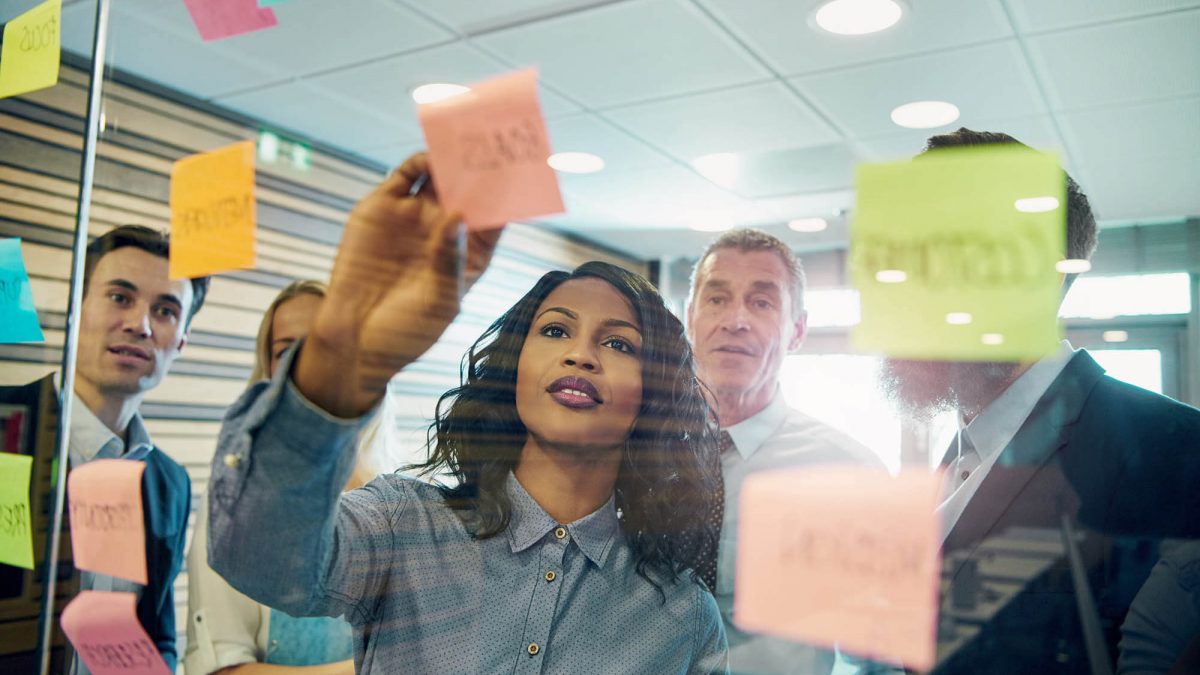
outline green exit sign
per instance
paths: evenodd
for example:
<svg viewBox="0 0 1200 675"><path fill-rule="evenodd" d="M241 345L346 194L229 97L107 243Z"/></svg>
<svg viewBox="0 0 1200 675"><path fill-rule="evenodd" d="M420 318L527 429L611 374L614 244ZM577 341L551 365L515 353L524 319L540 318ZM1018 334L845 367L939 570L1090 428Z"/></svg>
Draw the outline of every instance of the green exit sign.
<svg viewBox="0 0 1200 675"><path fill-rule="evenodd" d="M297 170L306 171L311 168L311 158L312 152L310 147L300 142L282 138L272 132L263 130L259 134L257 145L259 160L269 164L288 164Z"/></svg>

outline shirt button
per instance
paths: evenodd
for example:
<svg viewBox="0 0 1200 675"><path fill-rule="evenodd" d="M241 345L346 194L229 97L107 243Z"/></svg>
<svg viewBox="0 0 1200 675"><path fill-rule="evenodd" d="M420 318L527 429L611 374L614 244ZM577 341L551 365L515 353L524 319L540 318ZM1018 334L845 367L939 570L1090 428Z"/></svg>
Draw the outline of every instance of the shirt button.
<svg viewBox="0 0 1200 675"><path fill-rule="evenodd" d="M962 470L960 477L962 480L966 480L970 475L969 471L964 470L963 472Z"/></svg>
<svg viewBox="0 0 1200 675"><path fill-rule="evenodd" d="M530 643L528 647L527 646L527 651L530 656L536 656L540 651L540 646L536 643Z"/></svg>
<svg viewBox="0 0 1200 675"><path fill-rule="evenodd" d="M547 571L544 576L546 582L553 582L556 578L557 574L553 571Z"/></svg>
<svg viewBox="0 0 1200 675"><path fill-rule="evenodd" d="M223 462L229 469L238 469L241 463L241 457L234 454L228 454L223 458Z"/></svg>
<svg viewBox="0 0 1200 675"><path fill-rule="evenodd" d="M567 534L567 530L563 527L559 527L554 530L555 537L558 539L562 539L566 538Z"/></svg>

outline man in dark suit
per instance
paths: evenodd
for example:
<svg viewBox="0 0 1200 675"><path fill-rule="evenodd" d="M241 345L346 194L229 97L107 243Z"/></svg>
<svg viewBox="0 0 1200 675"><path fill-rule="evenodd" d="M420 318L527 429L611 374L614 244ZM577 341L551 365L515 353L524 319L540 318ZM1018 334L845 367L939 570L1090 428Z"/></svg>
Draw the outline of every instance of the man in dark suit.
<svg viewBox="0 0 1200 675"><path fill-rule="evenodd" d="M949 408L960 413L960 430L945 457L946 486L939 512L944 523L943 572L936 673L1111 673L1120 660L1121 671L1164 672L1171 668L1188 668L1187 635L1171 641L1153 626L1170 625L1171 589L1158 584L1154 593L1140 592L1156 563L1182 539L1200 537L1200 410L1108 377L1085 350L1074 350L1064 341L1058 351L1034 363L996 363L888 360L883 381L895 399L918 418ZM1086 197L1075 182L1067 177L1067 258L1089 259L1096 245L1096 224ZM1017 142L1005 134L961 130L929 139L927 153L954 146Z"/></svg>
<svg viewBox="0 0 1200 675"><path fill-rule="evenodd" d="M204 303L209 278L170 280L168 272L169 239L165 233L141 226L122 226L102 235L87 248L69 452L71 469L97 458L116 458L146 463L141 489L146 536L147 584L81 571L81 589L131 592L137 595L137 616L173 673L177 659L173 582L182 565L190 503L190 481L183 467L153 445L138 410L147 392L159 384L186 344L191 319ZM70 667L73 675L88 672L82 661L76 657Z"/></svg>

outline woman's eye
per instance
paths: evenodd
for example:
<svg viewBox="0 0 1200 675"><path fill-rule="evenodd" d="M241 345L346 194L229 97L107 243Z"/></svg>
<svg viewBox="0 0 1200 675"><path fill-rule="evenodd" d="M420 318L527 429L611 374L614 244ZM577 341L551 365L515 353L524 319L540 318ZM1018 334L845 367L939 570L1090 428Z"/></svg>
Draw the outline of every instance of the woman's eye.
<svg viewBox="0 0 1200 675"><path fill-rule="evenodd" d="M620 338L611 338L603 344L624 353L632 354L636 354L636 351L633 345L629 342Z"/></svg>
<svg viewBox="0 0 1200 675"><path fill-rule="evenodd" d="M550 324L541 329L540 333L545 336L557 338L566 336L566 331L561 326Z"/></svg>

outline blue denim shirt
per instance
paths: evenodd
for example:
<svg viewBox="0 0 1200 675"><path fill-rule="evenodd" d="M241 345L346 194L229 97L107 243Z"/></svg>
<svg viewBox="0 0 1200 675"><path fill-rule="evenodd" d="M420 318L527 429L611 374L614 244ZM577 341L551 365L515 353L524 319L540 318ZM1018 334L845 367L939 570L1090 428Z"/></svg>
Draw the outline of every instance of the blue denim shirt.
<svg viewBox="0 0 1200 675"><path fill-rule="evenodd" d="M507 489L514 505L510 527L496 537L475 539L433 486L395 474L382 476L360 489L339 495L353 467L355 434L362 422L333 419L304 399L287 378L291 360L284 360L274 381L254 384L228 412L214 461L210 494L210 565L234 586L256 600L294 615L344 615L354 627L357 672L522 673L727 673L726 639L715 600L698 584L686 579L662 585L663 596L636 572L634 555L622 535L612 499L597 511L573 523L555 523L510 474Z"/></svg>

